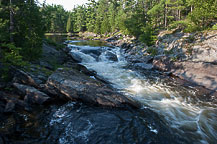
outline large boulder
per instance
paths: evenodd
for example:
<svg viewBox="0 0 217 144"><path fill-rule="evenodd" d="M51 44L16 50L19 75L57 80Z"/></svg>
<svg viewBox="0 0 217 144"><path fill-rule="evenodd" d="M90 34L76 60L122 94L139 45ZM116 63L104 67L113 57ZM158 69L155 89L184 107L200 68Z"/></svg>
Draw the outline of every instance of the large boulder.
<svg viewBox="0 0 217 144"><path fill-rule="evenodd" d="M136 63L135 65L134 63L134 67L138 69L145 70L149 70L153 69L153 65L151 64L140 63Z"/></svg>
<svg viewBox="0 0 217 144"><path fill-rule="evenodd" d="M13 102L15 101L9 100L5 107L4 112L9 113L7 112L12 112L15 108L15 104L17 103Z"/></svg>
<svg viewBox="0 0 217 144"><path fill-rule="evenodd" d="M80 55L74 52L70 52L69 55L73 60L79 63L83 62L82 61L82 59Z"/></svg>
<svg viewBox="0 0 217 144"><path fill-rule="evenodd" d="M46 85L46 89L51 95L55 95L57 97L61 99L76 100L80 100L86 103L97 105L116 107L121 107L125 105L126 104L133 106L137 105L129 99L119 93L116 92L111 88L105 84L100 81L99 81L76 70L72 69L71 70L67 69L59 69L49 77L47 82Z"/></svg>
<svg viewBox="0 0 217 144"><path fill-rule="evenodd" d="M3 138L0 136L0 143L3 144L4 144Z"/></svg>
<svg viewBox="0 0 217 144"><path fill-rule="evenodd" d="M113 61L118 61L117 55L113 53L108 51L109 52L106 52L105 56L108 60Z"/></svg>
<svg viewBox="0 0 217 144"><path fill-rule="evenodd" d="M172 61L167 57L156 57L153 62L154 68L161 71L168 72L180 78L197 85L203 86L208 89L211 90L217 91L217 72L216 74L217 69L216 65L215 65L211 63L198 62L190 61L178 61L174 62Z"/></svg>
<svg viewBox="0 0 217 144"><path fill-rule="evenodd" d="M50 45L44 43L42 49L43 53L42 51L42 59L41 57L40 61L45 61L52 64L53 62L54 64L54 61L59 64L63 64L67 58L66 52L63 50L68 50L67 48L59 49L57 49L57 48Z"/></svg>
<svg viewBox="0 0 217 144"><path fill-rule="evenodd" d="M192 61L199 62L207 62L217 64L217 35L217 31L212 31L205 34L203 35L205 36L200 36L196 42L192 47L192 55L191 57Z"/></svg>
<svg viewBox="0 0 217 144"><path fill-rule="evenodd" d="M40 104L40 105L48 101L51 98L48 95L40 91L33 87L17 83L14 83L13 86L17 89L20 94L25 96L24 99L25 102L29 104L33 103L34 104Z"/></svg>
<svg viewBox="0 0 217 144"><path fill-rule="evenodd" d="M100 56L102 52L102 49L99 47L94 47L92 48L82 48L81 51L82 52L86 54L92 54L98 56Z"/></svg>
<svg viewBox="0 0 217 144"><path fill-rule="evenodd" d="M217 66L209 63L197 62L183 61L185 62L174 62L174 64L172 66L170 71L175 75L181 78L197 84L203 86L208 89L212 90L217 91Z"/></svg>
<svg viewBox="0 0 217 144"><path fill-rule="evenodd" d="M169 57L163 56L156 56L153 61L153 65L155 69L166 72L170 71L172 66L172 63Z"/></svg>
<svg viewBox="0 0 217 144"><path fill-rule="evenodd" d="M16 70L13 81L15 83L19 83L26 84L28 85L37 87L40 82L37 82L37 81L32 74L25 72L22 70L16 69Z"/></svg>
<svg viewBox="0 0 217 144"><path fill-rule="evenodd" d="M7 113L12 112L14 111L16 107L21 107L23 108L27 106L24 102L25 101L21 100L21 97L15 94L7 93L0 91L0 113L5 112Z"/></svg>

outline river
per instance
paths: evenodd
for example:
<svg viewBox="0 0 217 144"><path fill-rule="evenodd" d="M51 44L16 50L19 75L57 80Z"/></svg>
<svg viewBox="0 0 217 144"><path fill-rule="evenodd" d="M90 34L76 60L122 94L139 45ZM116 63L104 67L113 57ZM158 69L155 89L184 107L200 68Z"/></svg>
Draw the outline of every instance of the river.
<svg viewBox="0 0 217 144"><path fill-rule="evenodd" d="M96 46L87 41L70 41L72 42L68 45L72 47L72 52L79 54L82 58L82 64L86 66L87 68L95 71L101 76L112 83L113 87L117 88L121 92L125 94L126 96L131 97L137 100L143 104L143 109L148 108L152 110L165 120L170 127L173 128L174 132L185 138L189 143L212 143L214 144L217 140L217 105L208 100L199 98L196 93L196 89L189 87L184 87L176 84L171 81L165 80L160 78L156 73L152 72L140 73L134 70L127 68L128 64L124 57L125 57L121 49L117 47L113 48L104 46L100 46L102 53L97 60L94 56L89 54L85 54L80 51L82 49L90 49ZM117 55L119 61L115 62L111 61L106 58L106 54L108 51Z"/></svg>
<svg viewBox="0 0 217 144"><path fill-rule="evenodd" d="M142 105L141 109L125 108L127 109L94 107L86 105L80 102L69 102L65 104L61 104L49 106L45 109L40 109L31 115L25 112L16 113L20 116L20 122L23 126L16 128L21 129L22 133L16 133L20 136L16 138L16 134L11 137L18 142L33 143L40 143L79 144L166 144L190 144L215 144L217 141L217 104L208 99L204 96L198 95L197 89L187 86L178 85L175 80L161 75L156 71L138 71L129 67L129 63L125 60L125 55L121 49L117 47L113 47L99 41L86 41L80 40L76 41L70 40L67 43L73 53L76 53L82 60L81 64L92 70L96 71L98 75L110 82L112 86L127 97L133 98L134 100L139 101ZM98 56L94 53L85 53L84 50L89 50L100 51ZM117 56L117 60L113 60L108 57L108 53L112 54Z"/></svg>

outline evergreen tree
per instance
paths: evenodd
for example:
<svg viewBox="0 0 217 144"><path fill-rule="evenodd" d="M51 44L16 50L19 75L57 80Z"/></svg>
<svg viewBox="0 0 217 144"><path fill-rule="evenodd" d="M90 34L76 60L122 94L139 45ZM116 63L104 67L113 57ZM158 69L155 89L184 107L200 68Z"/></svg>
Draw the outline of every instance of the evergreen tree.
<svg viewBox="0 0 217 144"><path fill-rule="evenodd" d="M86 30L86 9L84 5L82 6L78 6L80 7L76 8L76 22L75 23L76 27L76 31L82 31L82 32Z"/></svg>
<svg viewBox="0 0 217 144"><path fill-rule="evenodd" d="M22 48L21 53L22 54L24 59L29 60L33 60L39 57L40 57L41 52L42 48L42 40L44 36L45 27L44 26L44 22L42 18L42 15L39 10L40 9L37 4L34 0L27 0L29 1L25 1L13 3L19 8L18 10L14 16L14 29L16 29L16 31L14 35L14 41L16 45L17 46Z"/></svg>
<svg viewBox="0 0 217 144"><path fill-rule="evenodd" d="M104 13L103 20L101 26L101 33L104 34L110 32L110 24L108 18L109 17L105 14Z"/></svg>
<svg viewBox="0 0 217 144"><path fill-rule="evenodd" d="M94 27L96 22L96 17L95 19L96 15L96 11L97 7L96 9L97 2L96 4L95 0L90 0L91 3L88 4L86 16L86 26L88 31L93 32L94 31Z"/></svg>
<svg viewBox="0 0 217 144"><path fill-rule="evenodd" d="M41 12L40 13L40 8L35 0L9 0L11 1L5 0L1 0L0 3L0 62L4 67L4 72L7 72L9 67L13 65L14 66L23 66L25 62L22 60L27 60L29 61L34 60L40 57L42 49L42 40L44 36L45 29L44 28L44 23Z"/></svg>
<svg viewBox="0 0 217 144"><path fill-rule="evenodd" d="M111 29L111 32L114 32L116 28L115 20L117 9L116 10L117 5L117 1L112 1L109 6L108 13L108 21L110 25Z"/></svg>
<svg viewBox="0 0 217 144"><path fill-rule="evenodd" d="M67 22L66 30L67 32L71 32L71 15L69 15Z"/></svg>
<svg viewBox="0 0 217 144"><path fill-rule="evenodd" d="M68 19L69 12L65 11L63 7L60 5L43 5L42 10L41 9L43 16L44 21L45 19L45 23L46 31L49 32L66 32L66 28Z"/></svg>
<svg viewBox="0 0 217 144"><path fill-rule="evenodd" d="M196 24L194 25L198 25L200 29L203 29L212 25L212 23L216 22L217 20L217 1L215 0L196 0L192 1L194 2L194 10L193 8L192 12L189 16L191 20Z"/></svg>

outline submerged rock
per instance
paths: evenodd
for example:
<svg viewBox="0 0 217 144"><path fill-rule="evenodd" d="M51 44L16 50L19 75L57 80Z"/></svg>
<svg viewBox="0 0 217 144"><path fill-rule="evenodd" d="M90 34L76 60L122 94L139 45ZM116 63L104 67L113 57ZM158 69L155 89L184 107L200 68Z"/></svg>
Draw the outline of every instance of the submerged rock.
<svg viewBox="0 0 217 144"><path fill-rule="evenodd" d="M50 76L46 84L46 89L50 94L55 96L61 99L78 100L80 100L86 103L97 105L116 107L121 107L127 104L132 106L136 106L136 103L129 99L119 93L115 92L114 90L103 83L84 74L76 70L72 69L58 69L57 71Z"/></svg>

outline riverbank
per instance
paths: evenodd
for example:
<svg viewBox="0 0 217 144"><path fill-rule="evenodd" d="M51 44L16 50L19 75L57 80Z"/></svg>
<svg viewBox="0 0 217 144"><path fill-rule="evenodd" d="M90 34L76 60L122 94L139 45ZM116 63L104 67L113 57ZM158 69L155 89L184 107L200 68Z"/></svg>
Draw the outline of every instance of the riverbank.
<svg viewBox="0 0 217 144"><path fill-rule="evenodd" d="M79 64L73 57L70 52L70 49L66 47L62 47L61 49L44 42L42 57L38 60L30 63L25 67L21 69L11 67L10 73L11 81L4 83L1 79L0 92L0 143L14 143L19 142L19 138L15 135L22 133L30 127L26 124L34 125L34 121L38 119L43 119L42 112L52 105L59 105L67 103L69 101L78 101L94 107L100 106L109 108L113 107L126 109L128 107L139 107L138 103L126 97L119 93L113 88L109 86L109 84L94 72ZM33 122L27 122L30 120L25 119L25 114L27 119L32 119ZM35 135L33 133L29 135ZM90 77L95 77L94 79ZM37 127L33 126L37 129Z"/></svg>
<svg viewBox="0 0 217 144"><path fill-rule="evenodd" d="M184 33L177 30L172 31L164 31L160 32L157 38L156 44L152 46L147 46L134 38L124 35L119 32L115 33L110 37L105 38L104 36L100 36L94 34L89 33L85 34L85 33L79 34L83 37L89 39L90 37L97 40L101 37L100 40L104 39L106 41L113 46L117 46L123 49L126 55L128 62L132 63L132 67L142 70L158 70L168 75L179 78L184 84L193 86L194 87L198 87L203 93L207 95L211 95L217 98L217 56L217 30L192 33Z"/></svg>
<svg viewBox="0 0 217 144"><path fill-rule="evenodd" d="M93 143L92 137L97 140L103 141L105 136L109 134L119 143L125 141L130 144L135 141L142 142L169 143L187 143L194 140L200 141L201 139L212 142L214 139L215 132L209 132L207 139L198 137L203 136L203 131L197 131L204 119L199 123L197 120L198 114L207 117L203 111L209 111L212 115L215 110L215 106L211 109L205 106L212 107L212 97L198 96L199 91L181 86L177 85L173 80L165 80L165 78L171 78L168 73L164 73L154 72L153 66L148 62L145 66L137 59L132 55L127 55L122 53L124 49L106 45L98 41L69 40L64 42L69 47L60 49L49 45L45 43L43 47L43 55L41 59L32 63L28 69L17 70L17 75L15 75L9 87L2 92L3 98L1 101L2 120L0 128L1 134L0 140L5 142L21 143L25 141L25 143L50 143L73 142L75 139L84 144L86 140ZM182 132L176 132L180 129L190 133L194 136L190 138L184 137ZM204 126L214 128L215 124L212 117L209 124ZM182 120L191 119L192 126L190 126ZM137 136L129 137L134 131L139 133ZM130 132L124 133L126 125ZM203 103L198 107L192 103L199 103ZM129 62L125 62L124 54ZM178 117L181 111L183 117ZM137 71L147 73L143 75ZM116 129L118 124L121 129ZM150 55L149 59L154 59ZM192 113L191 117L187 114ZM126 141L123 137L127 137ZM9 101L5 98L10 98Z"/></svg>

